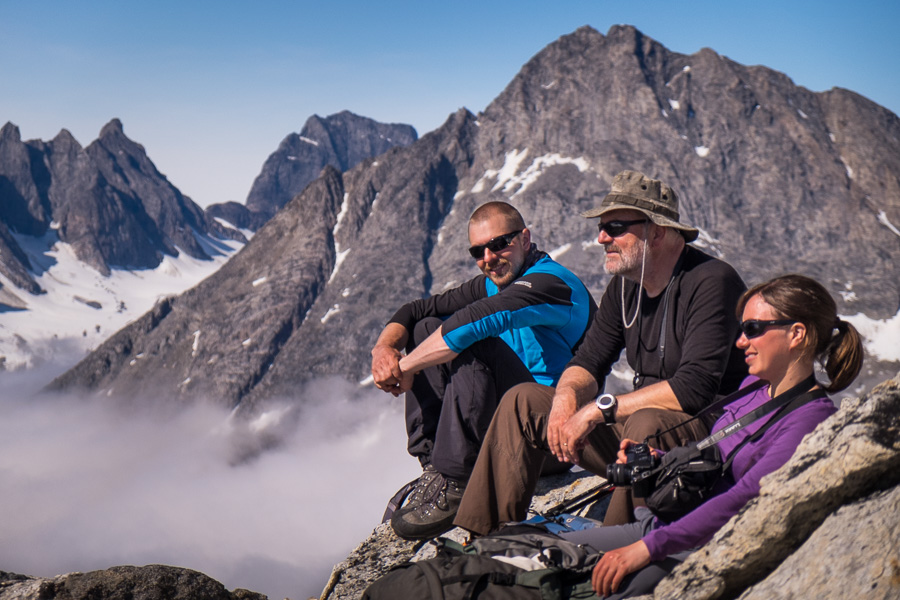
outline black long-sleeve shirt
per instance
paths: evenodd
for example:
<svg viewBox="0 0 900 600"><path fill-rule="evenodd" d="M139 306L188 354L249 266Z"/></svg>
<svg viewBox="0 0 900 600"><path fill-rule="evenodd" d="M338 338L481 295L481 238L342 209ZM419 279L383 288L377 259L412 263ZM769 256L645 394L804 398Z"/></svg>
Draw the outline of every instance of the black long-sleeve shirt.
<svg viewBox="0 0 900 600"><path fill-rule="evenodd" d="M735 391L747 373L742 352L734 346L739 333L738 320L735 312L738 299L747 287L732 266L688 245L684 250L680 267L666 291L654 298L649 298L644 290L639 315L630 329L624 327L622 311L622 288L624 284L625 318L630 322L636 310L638 283L615 276L602 297L599 308L582 344L569 364L584 367L596 380L601 388L624 347L629 366L641 377L635 389L663 380L668 381L683 410L693 415L713 401L717 395ZM665 336L661 340L660 331L665 319Z"/></svg>

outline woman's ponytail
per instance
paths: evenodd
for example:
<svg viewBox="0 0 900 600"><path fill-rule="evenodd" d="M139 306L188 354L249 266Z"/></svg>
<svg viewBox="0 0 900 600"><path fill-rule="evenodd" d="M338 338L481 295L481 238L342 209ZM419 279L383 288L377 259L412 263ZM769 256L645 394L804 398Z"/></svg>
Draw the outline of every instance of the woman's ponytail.
<svg viewBox="0 0 900 600"><path fill-rule="evenodd" d="M864 355L862 339L859 333L853 325L846 321L837 319L833 336L820 359L824 359L824 369L830 380L830 384L824 388L831 393L840 391L848 387L857 376L861 369Z"/></svg>

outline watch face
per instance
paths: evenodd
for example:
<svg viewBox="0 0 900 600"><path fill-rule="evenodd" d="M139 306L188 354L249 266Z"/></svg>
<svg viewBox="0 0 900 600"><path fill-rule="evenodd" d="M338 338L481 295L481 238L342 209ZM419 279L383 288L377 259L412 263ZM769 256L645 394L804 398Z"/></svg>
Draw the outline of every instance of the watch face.
<svg viewBox="0 0 900 600"><path fill-rule="evenodd" d="M616 397L611 394L604 394L597 399L597 406L602 410L611 408L616 405Z"/></svg>

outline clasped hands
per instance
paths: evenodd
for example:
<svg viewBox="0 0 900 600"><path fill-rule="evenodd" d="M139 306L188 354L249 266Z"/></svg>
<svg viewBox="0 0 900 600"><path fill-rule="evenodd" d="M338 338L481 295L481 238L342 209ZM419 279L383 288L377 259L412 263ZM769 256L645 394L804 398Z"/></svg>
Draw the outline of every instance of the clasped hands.
<svg viewBox="0 0 900 600"><path fill-rule="evenodd" d="M576 411L574 396L570 399L558 398L554 400L549 416L547 430L547 439L550 451L560 461L579 465L581 451L584 447L587 435L602 421L599 411L594 404L590 403Z"/></svg>
<svg viewBox="0 0 900 600"><path fill-rule="evenodd" d="M376 387L395 396L395 397L411 389L414 375L412 372L404 372L399 365L403 355L399 350L390 346L380 345L372 349L372 374L374 383Z"/></svg>

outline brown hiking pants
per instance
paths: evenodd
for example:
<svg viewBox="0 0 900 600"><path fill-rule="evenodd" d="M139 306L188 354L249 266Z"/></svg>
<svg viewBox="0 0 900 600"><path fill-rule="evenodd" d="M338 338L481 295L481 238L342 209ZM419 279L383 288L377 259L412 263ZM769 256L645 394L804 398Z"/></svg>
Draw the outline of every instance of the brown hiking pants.
<svg viewBox="0 0 900 600"><path fill-rule="evenodd" d="M467 486L454 524L479 534L486 534L503 523L525 520L545 458L551 456L546 438L546 431L555 388L533 383L516 385L504 395L490 425ZM621 439L628 438L638 441L688 420L691 416L685 413L658 409L643 409L631 415L624 424L598 425L588 436L581 457L581 467L606 478L606 465L615 463ZM619 524L633 521L634 500L628 488L617 488L613 494L604 525ZM666 450L709 435L707 427L699 419L663 436L661 442L650 445ZM643 505L639 498L636 505Z"/></svg>

